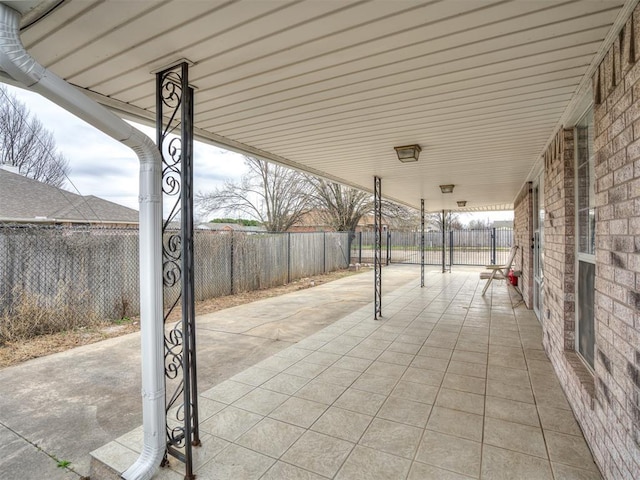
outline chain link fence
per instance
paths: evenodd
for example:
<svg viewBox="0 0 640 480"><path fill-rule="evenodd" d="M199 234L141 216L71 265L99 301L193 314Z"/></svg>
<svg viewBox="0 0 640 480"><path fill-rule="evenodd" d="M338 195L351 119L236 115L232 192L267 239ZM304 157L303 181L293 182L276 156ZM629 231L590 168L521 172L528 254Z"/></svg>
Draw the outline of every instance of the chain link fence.
<svg viewBox="0 0 640 480"><path fill-rule="evenodd" d="M0 343L8 337L7 328L23 322L15 319L18 313L43 319L40 326L31 330L43 333L86 324L98 319L116 319L139 314L139 287L138 230L134 229L59 227L24 225L0 225ZM285 284L296 279L349 267L349 232L323 233L214 232L196 230L194 236L195 276L195 297L197 301ZM170 305L179 296L179 286L164 290L165 305ZM43 326L46 318L55 318L54 325ZM55 325L65 323L61 329Z"/></svg>

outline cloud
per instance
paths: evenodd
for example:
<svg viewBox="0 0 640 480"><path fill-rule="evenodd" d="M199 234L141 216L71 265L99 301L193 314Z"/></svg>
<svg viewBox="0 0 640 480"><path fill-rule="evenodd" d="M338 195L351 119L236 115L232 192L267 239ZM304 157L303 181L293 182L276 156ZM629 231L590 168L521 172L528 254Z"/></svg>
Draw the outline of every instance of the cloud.
<svg viewBox="0 0 640 480"><path fill-rule="evenodd" d="M13 87L7 86L8 90L24 103L34 116L38 118L46 128L52 131L59 151L69 159L70 171L68 189L82 195L92 195L133 208L138 208L138 159L132 150L36 93ZM245 171L242 155L200 142L194 142L194 191L208 191L222 185L225 180L237 180ZM155 140L155 132L153 128L132 123L136 127Z"/></svg>
<svg viewBox="0 0 640 480"><path fill-rule="evenodd" d="M223 183L230 178L229 177L211 172L200 172L197 178L198 182L206 188L207 185L211 183Z"/></svg>
<svg viewBox="0 0 640 480"><path fill-rule="evenodd" d="M132 167L132 159L128 158L109 158L107 162L102 162L99 166L99 178L110 177L117 177L130 174ZM73 176L88 176L95 177L97 168L96 164L85 162L76 162L73 167ZM136 165L138 160L134 160Z"/></svg>

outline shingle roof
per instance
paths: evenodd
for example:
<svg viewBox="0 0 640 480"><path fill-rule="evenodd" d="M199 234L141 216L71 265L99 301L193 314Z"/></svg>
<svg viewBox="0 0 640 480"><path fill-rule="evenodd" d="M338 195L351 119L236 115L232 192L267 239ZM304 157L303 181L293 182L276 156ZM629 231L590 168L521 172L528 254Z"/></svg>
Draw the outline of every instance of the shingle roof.
<svg viewBox="0 0 640 480"><path fill-rule="evenodd" d="M234 223L213 223L209 222L199 224L196 228L204 230L222 231L225 230L241 231L252 232L265 232L266 230L264 226L246 226Z"/></svg>
<svg viewBox="0 0 640 480"><path fill-rule="evenodd" d="M138 223L138 211L91 195L83 196L72 193L0 168L0 221L4 222L13 221L54 221L59 222L70 221L76 223Z"/></svg>

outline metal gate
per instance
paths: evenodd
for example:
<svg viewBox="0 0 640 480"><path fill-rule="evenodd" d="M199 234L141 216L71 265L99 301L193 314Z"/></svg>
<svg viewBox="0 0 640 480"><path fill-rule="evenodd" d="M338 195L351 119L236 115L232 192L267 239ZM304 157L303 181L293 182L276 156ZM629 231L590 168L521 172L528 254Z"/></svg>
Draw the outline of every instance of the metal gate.
<svg viewBox="0 0 640 480"><path fill-rule="evenodd" d="M426 265L442 265L443 249L446 265L466 265L471 266L506 263L510 249L513 244L513 228L489 228L487 229L470 229L452 230L445 233L444 249L442 231L433 231L425 232L424 255ZM382 250L382 257L386 264L394 263L415 264L421 264L420 246L421 242L421 233L417 231L388 231L383 233ZM357 232L353 239L351 251L351 263L373 263L374 243L374 232Z"/></svg>

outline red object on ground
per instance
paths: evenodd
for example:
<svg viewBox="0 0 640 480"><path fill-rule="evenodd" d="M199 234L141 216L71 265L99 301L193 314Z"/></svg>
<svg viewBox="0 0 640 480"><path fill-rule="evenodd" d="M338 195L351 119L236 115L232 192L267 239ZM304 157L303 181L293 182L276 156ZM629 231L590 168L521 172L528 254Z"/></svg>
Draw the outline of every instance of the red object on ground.
<svg viewBox="0 0 640 480"><path fill-rule="evenodd" d="M510 283L514 286L517 286L518 284L518 277L515 275L513 270L510 270L508 274L508 278Z"/></svg>

